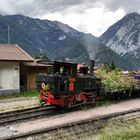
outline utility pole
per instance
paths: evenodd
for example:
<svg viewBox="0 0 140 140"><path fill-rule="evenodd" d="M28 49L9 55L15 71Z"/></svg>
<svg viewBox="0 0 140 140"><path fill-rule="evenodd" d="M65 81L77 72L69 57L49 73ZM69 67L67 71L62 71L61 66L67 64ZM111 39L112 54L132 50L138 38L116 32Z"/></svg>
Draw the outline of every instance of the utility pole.
<svg viewBox="0 0 140 140"><path fill-rule="evenodd" d="M10 44L10 26L8 24L8 44Z"/></svg>

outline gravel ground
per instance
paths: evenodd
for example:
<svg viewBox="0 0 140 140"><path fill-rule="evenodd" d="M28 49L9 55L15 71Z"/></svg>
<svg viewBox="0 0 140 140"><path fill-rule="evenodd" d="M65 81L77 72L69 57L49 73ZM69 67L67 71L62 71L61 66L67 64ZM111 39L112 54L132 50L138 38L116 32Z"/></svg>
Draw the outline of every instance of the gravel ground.
<svg viewBox="0 0 140 140"><path fill-rule="evenodd" d="M0 112L9 111L9 110L20 109L31 107L39 105L39 101L38 97L17 97L19 98L5 99L0 99Z"/></svg>
<svg viewBox="0 0 140 140"><path fill-rule="evenodd" d="M18 133L16 129L15 129L11 126L12 127L7 126L5 127L0 127L0 138L7 136L10 136L14 134Z"/></svg>
<svg viewBox="0 0 140 140"><path fill-rule="evenodd" d="M98 117L99 116L110 114L117 112L121 112L129 110L136 109L140 108L140 99L133 99L135 100L131 100L118 103L106 106L96 107L98 108L93 108L88 110L84 110L80 111L72 112L65 114L61 114L56 116L45 118L39 119L32 121L21 123L15 124L0 128L0 137L1 139L4 135L5 136L11 135L19 133L24 133L35 130L43 128L46 128L54 126L71 122L75 122L81 120Z"/></svg>
<svg viewBox="0 0 140 140"><path fill-rule="evenodd" d="M39 99L36 97L17 97L19 98L5 99L0 99L0 113L3 112L17 109L21 109L35 106L39 105ZM5 137L3 136L8 136L18 133L17 130L16 128L15 130L15 128L11 126L7 126L3 127L0 126L0 138Z"/></svg>

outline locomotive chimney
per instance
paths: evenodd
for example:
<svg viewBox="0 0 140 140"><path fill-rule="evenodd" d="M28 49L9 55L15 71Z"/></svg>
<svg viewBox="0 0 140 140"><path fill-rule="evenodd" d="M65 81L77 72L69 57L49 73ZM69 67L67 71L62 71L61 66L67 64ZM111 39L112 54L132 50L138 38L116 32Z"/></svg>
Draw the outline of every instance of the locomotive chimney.
<svg viewBox="0 0 140 140"><path fill-rule="evenodd" d="M95 61L94 60L90 60L90 74L93 74Z"/></svg>

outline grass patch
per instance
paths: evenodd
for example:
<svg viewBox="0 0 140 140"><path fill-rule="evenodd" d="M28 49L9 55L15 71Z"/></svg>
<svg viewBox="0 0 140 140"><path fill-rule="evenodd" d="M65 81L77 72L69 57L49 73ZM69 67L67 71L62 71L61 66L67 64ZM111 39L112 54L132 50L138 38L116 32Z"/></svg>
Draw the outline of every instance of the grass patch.
<svg viewBox="0 0 140 140"><path fill-rule="evenodd" d="M137 121L131 123L125 122L121 123L123 122L118 122L110 123L104 128L101 130L101 133L98 140L140 140L140 119L135 120Z"/></svg>
<svg viewBox="0 0 140 140"><path fill-rule="evenodd" d="M10 95L2 95L1 94L0 99L7 99L12 98L25 97L38 97L39 96L39 92L37 91L34 91L30 92L18 93L14 93Z"/></svg>

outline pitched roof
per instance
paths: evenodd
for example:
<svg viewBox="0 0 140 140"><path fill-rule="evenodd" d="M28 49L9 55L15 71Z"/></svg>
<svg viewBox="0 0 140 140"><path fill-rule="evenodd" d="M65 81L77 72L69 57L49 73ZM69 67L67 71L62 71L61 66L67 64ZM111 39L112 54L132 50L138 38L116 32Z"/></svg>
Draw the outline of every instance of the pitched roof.
<svg viewBox="0 0 140 140"><path fill-rule="evenodd" d="M15 44L0 44L0 61L33 61L34 59L22 49L17 45Z"/></svg>

